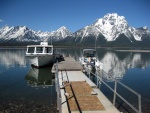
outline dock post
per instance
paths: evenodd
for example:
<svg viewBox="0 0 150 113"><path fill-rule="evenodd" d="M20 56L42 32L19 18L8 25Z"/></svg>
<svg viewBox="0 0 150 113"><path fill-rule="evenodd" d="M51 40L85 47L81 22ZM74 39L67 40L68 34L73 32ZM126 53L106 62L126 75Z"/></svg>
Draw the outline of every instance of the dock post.
<svg viewBox="0 0 150 113"><path fill-rule="evenodd" d="M61 104L61 98L60 87L58 75L58 60L56 63L56 67L55 78L56 82L55 80L56 85L57 99L57 110L59 110L59 113L63 112L62 111Z"/></svg>
<svg viewBox="0 0 150 113"><path fill-rule="evenodd" d="M116 95L117 85L117 81L115 80L114 92L113 105L115 106L116 99Z"/></svg>
<svg viewBox="0 0 150 113"><path fill-rule="evenodd" d="M139 109L139 113L142 113L141 106L141 95L138 95L138 99Z"/></svg>
<svg viewBox="0 0 150 113"><path fill-rule="evenodd" d="M96 74L97 82L97 87L99 87L99 81L98 76L98 72L96 70Z"/></svg>

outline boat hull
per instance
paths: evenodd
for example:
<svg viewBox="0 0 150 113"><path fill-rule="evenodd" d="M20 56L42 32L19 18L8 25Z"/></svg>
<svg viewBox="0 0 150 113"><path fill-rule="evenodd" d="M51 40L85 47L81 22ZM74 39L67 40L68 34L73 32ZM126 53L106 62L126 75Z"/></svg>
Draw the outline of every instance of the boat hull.
<svg viewBox="0 0 150 113"><path fill-rule="evenodd" d="M29 59L29 63L30 62L32 66L37 67L41 67L49 65L54 63L54 59L55 59L54 55L27 55L25 56Z"/></svg>

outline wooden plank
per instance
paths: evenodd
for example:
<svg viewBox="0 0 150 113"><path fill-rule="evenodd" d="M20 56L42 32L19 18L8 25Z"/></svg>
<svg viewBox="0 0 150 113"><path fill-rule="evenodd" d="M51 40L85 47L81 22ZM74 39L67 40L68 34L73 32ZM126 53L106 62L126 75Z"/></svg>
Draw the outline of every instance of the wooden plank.
<svg viewBox="0 0 150 113"><path fill-rule="evenodd" d="M74 58L70 57L66 57L65 56L64 61L59 62L58 65L58 70L60 71L61 70L74 71L81 71L82 69L82 67L79 62L77 62Z"/></svg>

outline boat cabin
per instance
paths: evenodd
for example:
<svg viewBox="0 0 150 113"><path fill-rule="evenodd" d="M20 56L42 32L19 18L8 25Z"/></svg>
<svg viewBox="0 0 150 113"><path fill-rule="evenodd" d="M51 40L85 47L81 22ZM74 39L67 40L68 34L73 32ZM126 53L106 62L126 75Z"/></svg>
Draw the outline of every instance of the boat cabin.
<svg viewBox="0 0 150 113"><path fill-rule="evenodd" d="M27 49L26 54L53 54L53 45L48 45L48 43L46 42L41 42L40 45L33 45L27 46Z"/></svg>
<svg viewBox="0 0 150 113"><path fill-rule="evenodd" d="M83 56L86 57L95 57L95 52L97 52L93 49L84 49L83 52Z"/></svg>

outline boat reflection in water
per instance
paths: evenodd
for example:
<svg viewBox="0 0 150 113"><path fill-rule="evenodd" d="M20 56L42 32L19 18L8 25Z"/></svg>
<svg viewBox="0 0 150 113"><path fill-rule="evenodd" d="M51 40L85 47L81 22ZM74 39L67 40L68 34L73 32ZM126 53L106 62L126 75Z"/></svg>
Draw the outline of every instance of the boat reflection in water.
<svg viewBox="0 0 150 113"><path fill-rule="evenodd" d="M39 87L48 88L49 86L53 86L54 82L54 75L52 75L51 70L52 67L39 68L39 69L33 67L32 66L25 77L25 80L27 80L28 85L32 87Z"/></svg>

